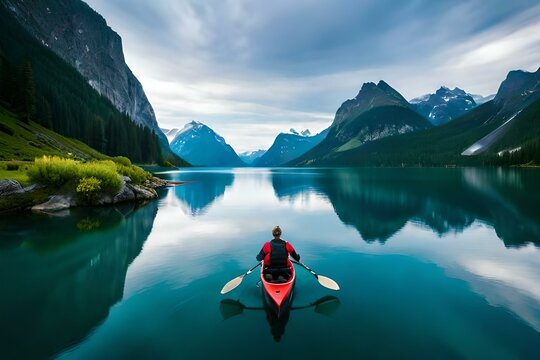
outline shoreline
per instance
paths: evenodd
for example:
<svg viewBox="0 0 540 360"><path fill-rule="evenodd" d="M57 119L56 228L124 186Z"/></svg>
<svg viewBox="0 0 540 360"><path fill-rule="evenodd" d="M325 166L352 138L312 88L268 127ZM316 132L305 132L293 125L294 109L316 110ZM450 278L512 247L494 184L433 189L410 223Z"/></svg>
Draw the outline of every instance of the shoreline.
<svg viewBox="0 0 540 360"><path fill-rule="evenodd" d="M38 184L34 184L24 187L16 180L4 179L0 181L0 214L8 214L20 212L51 213L75 207L97 207L114 205L127 202L136 202L149 201L158 197L156 190L166 187L173 187L185 184L187 182L166 180L155 176L141 184L134 184L128 176L122 176L122 186L119 191L113 194L104 192L99 194L95 199L90 202L83 201L72 192L59 189L53 189L44 185Z"/></svg>

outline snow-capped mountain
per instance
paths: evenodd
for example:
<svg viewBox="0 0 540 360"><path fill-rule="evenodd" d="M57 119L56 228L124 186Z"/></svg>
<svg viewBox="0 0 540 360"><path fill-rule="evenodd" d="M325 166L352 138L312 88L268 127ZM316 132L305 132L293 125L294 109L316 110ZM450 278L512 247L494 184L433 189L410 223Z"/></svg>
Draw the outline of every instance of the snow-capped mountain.
<svg viewBox="0 0 540 360"><path fill-rule="evenodd" d="M442 85L434 94L427 94L410 100L410 102L416 111L425 117L434 125L440 125L449 121L457 117L474 108L478 105L472 95L457 87L452 90ZM483 99L481 96L475 94L478 98Z"/></svg>
<svg viewBox="0 0 540 360"><path fill-rule="evenodd" d="M192 121L178 131L170 146L173 152L190 162L191 164L201 166L244 166L246 165L238 156L232 147L225 142L224 138L217 134L212 129L200 122L196 121Z"/></svg>
<svg viewBox="0 0 540 360"><path fill-rule="evenodd" d="M169 143L173 143L172 142L176 136L176 135L182 130L177 128L169 129L161 128L162 131L166 136Z"/></svg>
<svg viewBox="0 0 540 360"><path fill-rule="evenodd" d="M263 156L266 151L266 150L259 149L259 150L244 152L239 154L240 159L244 161L246 164L250 165L255 161L262 156Z"/></svg>

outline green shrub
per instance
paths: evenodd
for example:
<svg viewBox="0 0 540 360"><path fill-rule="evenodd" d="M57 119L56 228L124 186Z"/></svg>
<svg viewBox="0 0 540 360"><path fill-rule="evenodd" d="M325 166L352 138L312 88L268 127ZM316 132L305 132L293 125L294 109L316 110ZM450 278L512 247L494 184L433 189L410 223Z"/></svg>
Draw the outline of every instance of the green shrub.
<svg viewBox="0 0 540 360"><path fill-rule="evenodd" d="M70 159L65 159L55 156L44 156L40 158L35 159L34 167L29 169L28 174L32 181L55 186L61 186L70 181L78 179L78 172L77 170L78 162Z"/></svg>
<svg viewBox="0 0 540 360"><path fill-rule="evenodd" d="M109 160L95 161L84 163L74 160L61 158L56 156L50 157L45 155L41 158L36 158L34 166L27 170L31 180L48 185L61 186L69 182L76 184L80 184L80 180L84 178L94 178L100 180L100 186L102 190L113 192L117 191L121 188L122 182L120 176L117 171L115 162Z"/></svg>
<svg viewBox="0 0 540 360"><path fill-rule="evenodd" d="M122 175L130 177L133 183L140 184L152 177L152 175L141 168L137 166L133 165L130 166L126 166L116 163L116 171Z"/></svg>
<svg viewBox="0 0 540 360"><path fill-rule="evenodd" d="M79 184L77 185L76 190L77 194L84 200L88 202L92 202L97 196L101 190L101 185L102 181L94 177L84 177L79 180Z"/></svg>
<svg viewBox="0 0 540 360"><path fill-rule="evenodd" d="M100 161L95 161L79 164L78 175L79 178L86 178L93 177L99 179L101 182L101 186L103 190L113 192L117 191L121 188L122 182L121 178L117 172L116 165L113 161L109 160L104 160Z"/></svg>
<svg viewBox="0 0 540 360"><path fill-rule="evenodd" d="M132 164L129 158L121 156L117 156L113 158L113 160L115 163L123 165L128 167L132 165Z"/></svg>

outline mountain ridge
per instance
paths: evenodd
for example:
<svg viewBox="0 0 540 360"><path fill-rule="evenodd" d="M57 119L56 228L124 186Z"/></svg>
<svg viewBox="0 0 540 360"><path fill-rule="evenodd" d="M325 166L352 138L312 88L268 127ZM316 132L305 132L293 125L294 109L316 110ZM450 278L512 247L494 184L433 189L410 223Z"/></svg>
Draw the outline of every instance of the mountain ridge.
<svg viewBox="0 0 540 360"><path fill-rule="evenodd" d="M346 100L338 109L333 122L325 139L316 146L297 159L288 163L287 165L315 165L319 162L332 157L337 153L356 148L367 142L393 135L426 129L432 126L427 120L413 110L411 104L398 92L382 80L376 85L371 82L363 84L357 96L353 99Z"/></svg>

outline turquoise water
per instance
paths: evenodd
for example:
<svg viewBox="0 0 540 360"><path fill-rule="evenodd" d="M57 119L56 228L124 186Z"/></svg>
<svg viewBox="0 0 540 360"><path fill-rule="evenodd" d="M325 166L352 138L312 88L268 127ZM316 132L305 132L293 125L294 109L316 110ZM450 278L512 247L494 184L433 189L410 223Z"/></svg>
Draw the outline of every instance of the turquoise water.
<svg viewBox="0 0 540 360"><path fill-rule="evenodd" d="M0 359L202 359L339 358L452 358L537 359L540 347L540 171L525 169L198 169L160 174L163 178L189 181L186 185L163 189L158 200L145 204L93 209L75 209L50 216L30 214L0 218ZM293 309L279 320L265 309L256 272L246 277L239 287L227 295L218 294L224 283L256 264L255 257L277 223L310 268L339 282L342 291L336 292L321 287L307 271L298 268Z"/></svg>

